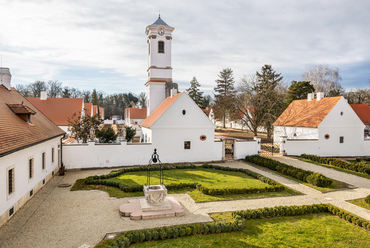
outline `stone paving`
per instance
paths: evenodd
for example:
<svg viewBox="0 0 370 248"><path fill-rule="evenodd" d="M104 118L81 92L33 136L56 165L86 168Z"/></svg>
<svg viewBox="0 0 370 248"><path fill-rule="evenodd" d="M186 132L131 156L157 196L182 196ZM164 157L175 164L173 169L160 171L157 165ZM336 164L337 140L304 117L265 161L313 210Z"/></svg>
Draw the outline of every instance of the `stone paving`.
<svg viewBox="0 0 370 248"><path fill-rule="evenodd" d="M276 157L275 159L293 166L319 172L334 179L356 186L358 188L323 193L306 186L259 168L254 167L239 161L231 161L217 165L238 168L244 168L254 171L279 182L295 190L303 193L304 195L281 197L212 202L196 203L186 194L170 194L181 203L185 211L185 216L150 220L133 221L126 217L119 217L119 206L131 199L138 198L110 198L107 193L98 190L82 191L70 191L70 188L60 188L56 186L61 183L74 183L78 178L109 173L111 169L88 170L69 172L63 177L56 176L46 185L0 229L0 248L31 247L56 247L71 248L82 247L86 248L94 246L102 240L106 234L139 229L180 224L212 221L208 214L210 213L279 206L280 205L307 205L319 203L331 203L370 221L370 211L346 202L346 200L366 197L370 192L370 180L312 164L285 157Z"/></svg>

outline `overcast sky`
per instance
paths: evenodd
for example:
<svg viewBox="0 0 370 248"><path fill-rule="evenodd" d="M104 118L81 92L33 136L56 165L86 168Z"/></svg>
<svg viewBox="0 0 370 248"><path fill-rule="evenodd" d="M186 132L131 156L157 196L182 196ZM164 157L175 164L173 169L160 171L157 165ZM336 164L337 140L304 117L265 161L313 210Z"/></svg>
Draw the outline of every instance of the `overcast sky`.
<svg viewBox="0 0 370 248"><path fill-rule="evenodd" d="M326 64L339 68L343 86L346 90L369 87L370 69L370 0L346 1L295 1L261 1L234 0L186 1L162 0L150 1L78 0L36 1L0 0L0 55L2 59L2 66L10 68L12 75L12 85L29 83L39 80L58 80L65 86L88 90L95 88L106 93L119 93L132 92L137 94L145 90L147 63L147 48L145 28L156 20L160 10L161 17L167 24L173 27L172 54L173 80L178 83L180 92L188 88L192 77L196 76L204 91L209 94L213 90L217 76L224 67L233 69L236 82L244 75L253 75L265 64L271 64L274 70L282 74L287 85L293 80L299 81L309 65Z"/></svg>

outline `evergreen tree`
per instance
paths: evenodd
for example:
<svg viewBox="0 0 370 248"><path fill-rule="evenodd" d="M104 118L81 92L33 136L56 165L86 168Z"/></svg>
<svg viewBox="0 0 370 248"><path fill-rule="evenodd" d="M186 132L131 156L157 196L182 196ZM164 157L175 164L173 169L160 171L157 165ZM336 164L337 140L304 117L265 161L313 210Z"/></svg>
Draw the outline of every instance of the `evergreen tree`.
<svg viewBox="0 0 370 248"><path fill-rule="evenodd" d="M296 82L298 81L292 81L291 85L289 86L287 94L285 103L285 107L288 107L291 102L295 100L306 99L308 93L312 93L315 92L315 89L313 85L308 81L302 81Z"/></svg>
<svg viewBox="0 0 370 248"><path fill-rule="evenodd" d="M203 108L204 103L203 92L202 93L199 89L200 85L195 76L194 76L191 82L190 83L190 89L189 87L186 91L188 94L200 108Z"/></svg>
<svg viewBox="0 0 370 248"><path fill-rule="evenodd" d="M99 104L98 95L95 88L94 90L93 88L93 91L91 97L91 102L93 105L97 105Z"/></svg>
<svg viewBox="0 0 370 248"><path fill-rule="evenodd" d="M283 99L279 93L279 86L284 77L279 73L273 70L271 65L264 65L261 70L261 72L256 71L256 76L257 84L255 85L255 89L256 93L262 97L262 101L264 101L263 108L259 110L264 116L263 124L267 132L268 139L272 134L272 128L273 130L272 124L277 118L283 110Z"/></svg>
<svg viewBox="0 0 370 248"><path fill-rule="evenodd" d="M235 110L235 100L236 92L234 88L234 84L235 82L233 76L233 72L231 68L227 68L222 70L218 76L220 78L215 81L217 85L214 89L216 93L214 93L215 99L215 106L214 104L216 118L219 118L223 120L223 126L225 129L226 117L231 119Z"/></svg>

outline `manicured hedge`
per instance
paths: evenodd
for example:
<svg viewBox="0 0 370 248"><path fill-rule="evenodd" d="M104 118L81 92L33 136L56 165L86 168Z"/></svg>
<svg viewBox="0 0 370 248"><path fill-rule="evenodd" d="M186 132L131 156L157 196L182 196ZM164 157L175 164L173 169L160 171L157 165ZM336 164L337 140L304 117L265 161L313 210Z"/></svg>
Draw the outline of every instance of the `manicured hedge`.
<svg viewBox="0 0 370 248"><path fill-rule="evenodd" d="M187 224L175 226L141 230L129 231L122 234L114 240L108 241L97 246L98 247L111 247L118 248L127 247L133 244L143 242L154 240L162 240L188 236L224 233L235 231L240 231L246 228L246 220L251 219L258 219L285 216L295 216L316 213L330 213L339 217L353 224L370 231L370 221L361 218L330 204L317 204L313 205L293 206L281 206L270 208L265 208L250 210L246 210L231 212L235 220L231 222L215 222L205 223Z"/></svg>
<svg viewBox="0 0 370 248"><path fill-rule="evenodd" d="M292 206L282 206L270 208L266 208L251 210L245 210L233 212L232 215L235 219L257 219L274 217L283 216L293 216L307 214L324 212L328 212L358 226L370 231L370 221L364 219L330 204L318 204L314 205Z"/></svg>
<svg viewBox="0 0 370 248"><path fill-rule="evenodd" d="M202 235L211 234L224 233L243 230L245 227L245 220L238 219L231 222L218 222L204 223L188 224L176 226L156 228L152 229L129 231L124 233L117 238L112 242L107 242L107 246L103 244L97 247L113 247L118 248L127 247L131 245L136 243L145 242L153 240L162 240L188 236Z"/></svg>
<svg viewBox="0 0 370 248"><path fill-rule="evenodd" d="M321 157L319 156L306 154L302 154L301 157L309 160L324 164L326 164L345 169L363 173L368 174L370 175L370 165L364 163L359 160L359 162L356 158L357 163L348 163L338 159L334 158Z"/></svg>
<svg viewBox="0 0 370 248"><path fill-rule="evenodd" d="M263 157L256 155L246 156L245 159L246 162L250 162L258 165L281 173L287 175L291 176L305 182L307 182L319 187L325 187L331 185L333 181L320 174L309 171L304 170L290 166L275 160Z"/></svg>
<svg viewBox="0 0 370 248"><path fill-rule="evenodd" d="M257 179L272 186L257 188L228 188L218 189L208 188L203 186L198 183L178 183L164 184L168 190L176 189L189 188L196 188L205 194L210 195L218 195L241 194L257 193L268 192L273 192L285 190L284 186L268 178L262 176L258 174L245 169L241 169L225 167L205 164L201 166L204 168L221 170L225 171L229 171L240 172ZM143 171L142 168L148 169L144 167L140 167L138 168L133 168L123 169L116 172L113 172L107 175L99 176L94 176L86 178L84 182L87 185L101 185L119 188L120 189L125 192L138 192L143 191L143 185L126 185L121 182L106 180L106 179L119 176L126 172L139 171ZM188 168L192 169L197 168L193 165L188 166L167 166L166 169L184 169ZM159 169L155 168L157 170Z"/></svg>
<svg viewBox="0 0 370 248"><path fill-rule="evenodd" d="M282 191L286 188L279 183L273 180L253 172L245 169L239 168L233 168L213 165L205 164L201 167L206 168L221 170L226 171L240 172L259 180L272 186L265 187L261 187L237 188L223 188L221 189L209 188L199 185L198 184L198 189L203 193L209 195L219 195L242 194L249 194L267 192L271 192Z"/></svg>

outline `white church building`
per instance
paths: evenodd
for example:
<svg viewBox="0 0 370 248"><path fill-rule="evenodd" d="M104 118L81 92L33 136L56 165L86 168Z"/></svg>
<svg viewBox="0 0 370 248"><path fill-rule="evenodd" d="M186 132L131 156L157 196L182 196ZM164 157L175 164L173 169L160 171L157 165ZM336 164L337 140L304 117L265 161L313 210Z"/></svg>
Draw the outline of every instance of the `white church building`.
<svg viewBox="0 0 370 248"><path fill-rule="evenodd" d="M225 143L219 140L215 141L214 132L216 127L207 116L185 92L178 94L176 89L167 88L173 84L172 75L171 50L172 34L174 30L159 17L154 23L146 27L146 32L148 47L148 78L145 84L147 88L147 118L140 123L142 143L128 143L124 141L118 144L106 145L92 143L84 144L69 144L63 145L63 160L66 168L86 168L109 167L137 165L146 165L154 149L156 149L163 163L192 162L200 162L219 161L225 158ZM260 147L258 140L240 142L234 142L233 149L233 159L239 159L247 155L258 154Z"/></svg>

